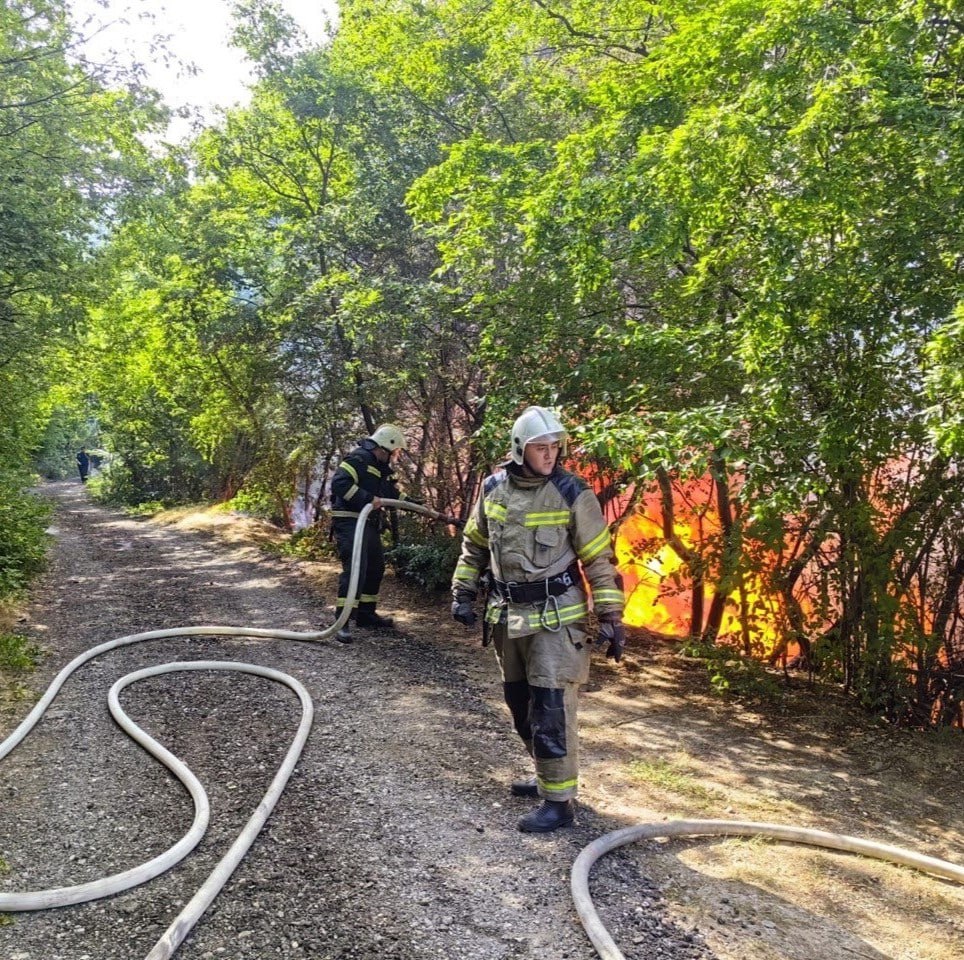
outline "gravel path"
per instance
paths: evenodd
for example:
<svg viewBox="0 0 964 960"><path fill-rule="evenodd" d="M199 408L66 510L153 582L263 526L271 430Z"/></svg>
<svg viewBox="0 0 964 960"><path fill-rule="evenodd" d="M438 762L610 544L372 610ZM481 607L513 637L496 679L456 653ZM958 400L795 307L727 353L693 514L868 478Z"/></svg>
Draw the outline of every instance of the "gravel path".
<svg viewBox="0 0 964 960"><path fill-rule="evenodd" d="M0 889L37 889L91 880L142 862L173 844L191 824L192 807L181 786L115 727L106 709L106 690L123 673L167 660L244 659L291 673L307 687L315 702L315 723L303 757L268 825L223 891L178 952L177 958L352 958L502 960L521 958L589 960L596 956L576 918L569 892L569 869L580 848L600 834L623 825L583 805L576 827L551 836L522 836L514 823L532 802L509 797L504 784L525 771L520 748L511 735L491 655L466 638L360 635L354 644L203 638L152 641L106 654L75 673L42 722L0 768L0 853L9 866ZM76 654L100 642L141 631L205 624L312 630L331 623L330 603L295 564L261 559L252 551L125 517L93 505L79 483L44 487L57 506L53 561L18 629L39 638L49 652L34 678L38 692ZM253 676L184 673L143 681L122 694L126 711L198 774L211 799L212 826L196 851L166 875L127 893L85 905L15 916L0 931L0 956L6 960L129 960L144 956L225 851L269 783L298 723L299 704L287 688ZM713 956L696 934L674 926L657 891L630 855L615 852L597 865L593 886L597 905L629 960L702 960ZM4 735L24 715L2 717Z"/></svg>

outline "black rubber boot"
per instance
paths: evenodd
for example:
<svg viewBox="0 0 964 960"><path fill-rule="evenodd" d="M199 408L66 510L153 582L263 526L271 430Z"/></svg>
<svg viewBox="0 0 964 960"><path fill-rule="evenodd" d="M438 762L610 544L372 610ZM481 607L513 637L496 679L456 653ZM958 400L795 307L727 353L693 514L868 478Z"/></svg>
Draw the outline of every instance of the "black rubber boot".
<svg viewBox="0 0 964 960"><path fill-rule="evenodd" d="M535 777L528 779L515 781L510 784L510 792L513 796L526 797L538 797L538 790L537 779Z"/></svg>
<svg viewBox="0 0 964 960"><path fill-rule="evenodd" d="M534 833L547 833L572 824L574 819L574 801L552 801L546 800L537 810L521 818L518 823L518 829L523 832Z"/></svg>
<svg viewBox="0 0 964 960"><path fill-rule="evenodd" d="M338 641L345 644L349 644L353 642L348 624L346 623L336 632L335 636Z"/></svg>
<svg viewBox="0 0 964 960"><path fill-rule="evenodd" d="M385 617L374 612L368 613L356 612L355 617L356 626L366 629L375 629L390 630L394 629L394 621L389 617Z"/></svg>

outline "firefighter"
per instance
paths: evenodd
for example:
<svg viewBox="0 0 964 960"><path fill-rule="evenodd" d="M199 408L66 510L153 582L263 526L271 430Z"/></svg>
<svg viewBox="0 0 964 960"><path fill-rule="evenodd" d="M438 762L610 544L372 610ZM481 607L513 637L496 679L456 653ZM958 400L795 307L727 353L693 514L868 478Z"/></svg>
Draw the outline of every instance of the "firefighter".
<svg viewBox="0 0 964 960"><path fill-rule="evenodd" d="M511 459L486 480L464 529L461 554L452 580L452 617L469 627L477 620L474 606L483 573L488 570L489 591L483 616L491 634L502 677L505 698L516 729L534 763L536 778L511 784L513 795L540 797L543 803L517 823L523 832L546 833L573 823L578 776L577 687L588 680L591 641L587 634L588 606L583 577L588 584L599 623L599 640L608 643L606 656L620 662L625 641L622 617L624 598L615 570L610 535L595 494L582 479L563 469L559 463L566 454L567 431L553 410L532 405L519 416L511 430Z"/></svg>
<svg viewBox="0 0 964 960"><path fill-rule="evenodd" d="M90 458L84 446L76 455L76 459L78 466L79 475L82 483L86 483L88 476L90 464Z"/></svg>
<svg viewBox="0 0 964 960"><path fill-rule="evenodd" d="M397 452L405 449L405 439L401 429L392 423L380 426L341 462L332 477L332 529L342 567L338 585L337 614L341 613L346 601L351 572L351 562L357 522L361 510L369 503L374 505L365 526L357 595L351 617L358 627L369 629L390 629L394 627L392 619L376 613L379 589L384 575L385 565L381 536L381 515L379 511L382 499L399 499L391 461ZM353 638L347 621L335 636L343 643L350 643Z"/></svg>

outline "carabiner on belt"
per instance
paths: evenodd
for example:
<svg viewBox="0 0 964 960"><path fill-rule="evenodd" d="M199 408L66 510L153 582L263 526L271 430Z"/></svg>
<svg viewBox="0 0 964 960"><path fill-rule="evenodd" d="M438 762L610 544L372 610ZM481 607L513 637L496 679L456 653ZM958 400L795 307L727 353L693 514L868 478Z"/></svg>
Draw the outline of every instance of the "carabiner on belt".
<svg viewBox="0 0 964 960"><path fill-rule="evenodd" d="M540 624L546 631L556 633L561 631L562 627L561 617L559 605L557 597L548 594L543 605L540 615ZM551 626L547 619L551 603L552 607L552 613L555 619L555 626Z"/></svg>

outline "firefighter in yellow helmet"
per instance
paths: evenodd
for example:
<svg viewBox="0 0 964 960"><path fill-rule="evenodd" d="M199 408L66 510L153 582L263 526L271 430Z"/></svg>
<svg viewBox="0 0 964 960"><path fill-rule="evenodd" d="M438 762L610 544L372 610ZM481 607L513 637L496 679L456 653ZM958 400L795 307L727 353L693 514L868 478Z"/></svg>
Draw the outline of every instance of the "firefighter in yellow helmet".
<svg viewBox="0 0 964 960"><path fill-rule="evenodd" d="M405 448L405 438L401 429L393 424L385 424L378 427L370 437L361 440L359 444L337 467L331 481L332 503L332 529L342 567L338 585L337 612L345 605L350 581L352 555L357 522L361 510L371 502L374 506L365 526L359 581L359 591L351 617L357 626L368 629L391 629L394 625L392 619L376 613L379 590L386 569L381 538L381 499L400 499L391 462L394 455ZM341 642L350 643L352 639L347 621L335 636Z"/></svg>
<svg viewBox="0 0 964 960"><path fill-rule="evenodd" d="M553 410L532 405L517 418L511 432L511 459L487 480L465 526L461 553L452 582L452 616L467 627L475 624L474 604L483 572L489 570L490 592L483 616L490 629L503 679L504 695L518 733L534 763L536 778L511 784L513 795L541 797L542 805L518 821L520 831L546 833L573 823L578 780L577 691L588 680L590 645L586 623L588 611L585 577L600 624L600 640L609 643L606 655L620 662L625 641L622 619L624 596L615 571L609 531L595 494L582 479L560 467L566 451L566 430Z"/></svg>

